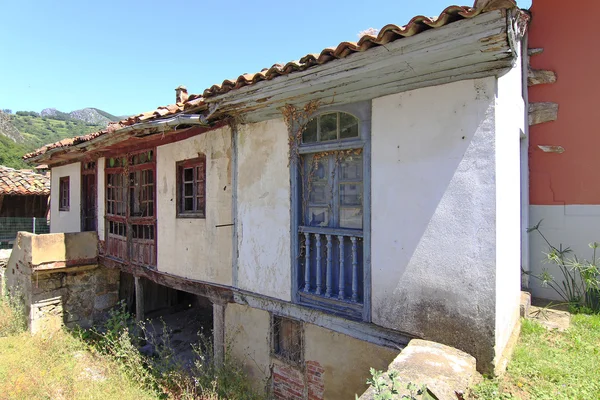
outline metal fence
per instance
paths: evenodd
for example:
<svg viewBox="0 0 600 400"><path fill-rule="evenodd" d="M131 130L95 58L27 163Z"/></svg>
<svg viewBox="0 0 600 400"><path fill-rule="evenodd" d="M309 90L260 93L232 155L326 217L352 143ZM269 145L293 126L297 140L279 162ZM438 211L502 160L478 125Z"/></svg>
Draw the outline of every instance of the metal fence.
<svg viewBox="0 0 600 400"><path fill-rule="evenodd" d="M0 217L0 249L11 249L14 242L19 231L24 231L39 234L50 233L50 227L46 218L40 218L4 217Z"/></svg>

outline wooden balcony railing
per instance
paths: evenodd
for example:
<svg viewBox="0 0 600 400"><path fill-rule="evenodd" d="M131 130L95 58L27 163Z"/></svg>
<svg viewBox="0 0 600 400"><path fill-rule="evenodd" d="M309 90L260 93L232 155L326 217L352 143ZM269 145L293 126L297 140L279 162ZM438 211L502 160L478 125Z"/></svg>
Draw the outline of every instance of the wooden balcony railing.
<svg viewBox="0 0 600 400"><path fill-rule="evenodd" d="M344 313L360 318L362 311L364 287L363 268L363 234L361 230L300 226L299 231L299 241L301 249L301 266L300 287L298 293L301 302Z"/></svg>

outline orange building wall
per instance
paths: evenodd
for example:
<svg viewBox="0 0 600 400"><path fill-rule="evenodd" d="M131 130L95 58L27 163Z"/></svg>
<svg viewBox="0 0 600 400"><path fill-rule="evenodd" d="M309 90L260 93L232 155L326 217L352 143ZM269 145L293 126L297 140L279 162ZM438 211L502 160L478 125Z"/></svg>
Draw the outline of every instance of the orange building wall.
<svg viewBox="0 0 600 400"><path fill-rule="evenodd" d="M600 26L597 18L600 14L600 1L584 0L569 2L562 0L533 0L532 19L529 32L529 48L544 48L543 53L530 57L532 68L556 71L558 81L553 84L536 85L529 88L529 102L554 101L559 104L558 120L530 126L530 203L534 205L575 204L600 204ZM542 152L536 145L560 145L566 151L561 154Z"/></svg>

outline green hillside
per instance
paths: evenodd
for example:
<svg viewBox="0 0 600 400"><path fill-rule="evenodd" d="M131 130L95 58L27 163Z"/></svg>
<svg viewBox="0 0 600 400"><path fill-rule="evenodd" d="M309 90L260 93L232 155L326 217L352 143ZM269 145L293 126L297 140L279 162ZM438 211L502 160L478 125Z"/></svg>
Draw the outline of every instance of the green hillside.
<svg viewBox="0 0 600 400"><path fill-rule="evenodd" d="M20 133L24 140L22 143L17 143L5 136L0 131L0 165L3 165L15 168L28 168L27 164L20 159L24 154L32 151L46 144L104 129L105 125L101 125L89 124L79 120L65 118L63 114L57 117L61 119L56 119L52 117L41 117L32 112L18 112L19 115L10 115L10 122Z"/></svg>

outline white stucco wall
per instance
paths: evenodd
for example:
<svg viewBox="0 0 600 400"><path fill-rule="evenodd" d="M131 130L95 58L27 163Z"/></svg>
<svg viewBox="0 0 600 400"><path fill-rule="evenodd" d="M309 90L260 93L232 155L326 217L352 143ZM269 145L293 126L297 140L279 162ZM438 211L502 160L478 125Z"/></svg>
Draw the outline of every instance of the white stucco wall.
<svg viewBox="0 0 600 400"><path fill-rule="evenodd" d="M98 236L99 240L105 240L105 173L105 163L106 159L102 157L97 160L97 224L97 228Z"/></svg>
<svg viewBox="0 0 600 400"><path fill-rule="evenodd" d="M50 233L73 232L80 232L81 228L80 217L81 219L81 164L79 162L57 167L51 168L51 200ZM59 178L69 176L70 186L70 204L69 211L59 211Z"/></svg>
<svg viewBox="0 0 600 400"><path fill-rule="evenodd" d="M491 77L485 79L469 80L387 96L373 100L372 129L372 319L375 324L456 346L489 364L493 358L494 331L496 256L496 199L494 117L496 79Z"/></svg>
<svg viewBox="0 0 600 400"><path fill-rule="evenodd" d="M570 247L572 251L570 257L576 254L579 259L591 260L593 256L593 251L588 245L595 241L600 243L600 205L530 205L530 225L535 225L542 219L540 230L550 243L558 248L562 245L563 249ZM545 268L559 283L563 280L563 276L557 266L545 262L549 248L547 244L537 232L529 233L530 244L530 264L532 274L539 276ZM534 297L557 300L563 300L552 288L542 286L540 281L534 278L529 278L529 289ZM600 256L598 251L596 257Z"/></svg>
<svg viewBox="0 0 600 400"><path fill-rule="evenodd" d="M200 135L173 143L157 147L157 209L158 221L157 226L158 270L183 277L231 286L231 270L232 226L215 227L232 223L231 159L231 130L226 127L204 133ZM206 218L176 218L176 162L197 157L200 153L206 155Z"/></svg>
<svg viewBox="0 0 600 400"><path fill-rule="evenodd" d="M523 78L520 68L515 68L497 79L496 110L496 136L495 140L496 156L496 309L496 327L495 331L496 349L496 356L500 357L519 319L519 310L521 286L521 195L521 132L525 131L526 114L522 88ZM515 65L521 66L520 59Z"/></svg>
<svg viewBox="0 0 600 400"><path fill-rule="evenodd" d="M237 195L238 251L237 267L238 285L242 289L285 300L291 300L290 219L290 180L288 162L289 149L287 128L283 120L271 120L264 122L239 126L238 153L238 191Z"/></svg>

